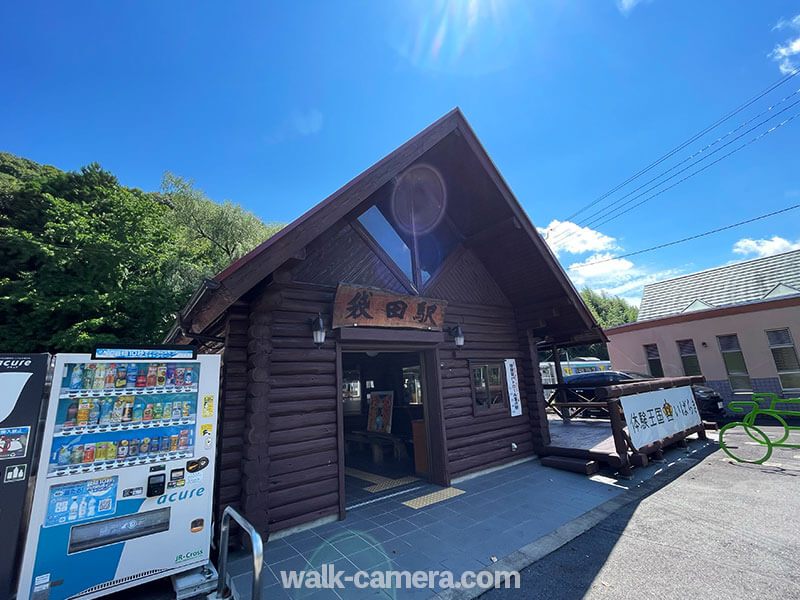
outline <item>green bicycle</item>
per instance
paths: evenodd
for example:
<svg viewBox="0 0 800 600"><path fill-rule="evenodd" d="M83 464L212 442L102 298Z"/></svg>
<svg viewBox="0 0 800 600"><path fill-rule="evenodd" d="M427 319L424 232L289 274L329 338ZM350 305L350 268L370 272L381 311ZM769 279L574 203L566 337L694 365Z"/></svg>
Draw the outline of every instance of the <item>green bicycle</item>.
<svg viewBox="0 0 800 600"><path fill-rule="evenodd" d="M728 404L732 412L745 412L745 408L749 406L749 412L739 421L730 423L721 429L719 435L719 443L725 453L738 462L761 464L768 460L774 447L793 448L800 448L800 444L793 444L785 443L791 431L800 430L800 426L789 426L783 417L800 417L800 410L778 410L774 407L779 403L786 404L797 404L800 409L800 398L780 399L775 394L767 393L752 394L753 401L735 401ZM756 446L753 457L748 457L737 456L731 449L744 450L743 446L734 443L726 444L723 437L728 433L736 430L743 427L744 433L754 442L745 442L750 446ZM754 424L758 416L772 417L783 427L783 435L776 439L772 439L760 428ZM758 402L769 401L769 408L763 410Z"/></svg>

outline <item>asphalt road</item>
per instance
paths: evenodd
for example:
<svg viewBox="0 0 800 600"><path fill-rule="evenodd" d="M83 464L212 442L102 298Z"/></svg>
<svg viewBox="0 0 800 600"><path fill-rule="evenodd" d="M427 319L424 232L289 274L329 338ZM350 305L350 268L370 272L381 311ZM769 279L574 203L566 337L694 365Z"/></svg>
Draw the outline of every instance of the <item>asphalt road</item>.
<svg viewBox="0 0 800 600"><path fill-rule="evenodd" d="M554 600L588 598L645 600L690 597L708 599L800 598L800 449L775 449L767 465L735 463L717 447L686 472L640 501L625 506L588 531L522 571L520 589L492 590L481 596L481 600L539 599ZM780 437L783 428L764 428L770 438ZM733 439L744 446L753 446L745 435Z"/></svg>

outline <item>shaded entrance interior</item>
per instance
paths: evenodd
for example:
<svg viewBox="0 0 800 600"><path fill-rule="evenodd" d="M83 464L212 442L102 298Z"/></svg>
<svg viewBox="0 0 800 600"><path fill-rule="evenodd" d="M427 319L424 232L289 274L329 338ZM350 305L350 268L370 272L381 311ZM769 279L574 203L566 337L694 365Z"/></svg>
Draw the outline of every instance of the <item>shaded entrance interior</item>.
<svg viewBox="0 0 800 600"><path fill-rule="evenodd" d="M350 508L369 501L414 488L425 482L429 472L428 447L425 420L425 390L424 371L420 352L390 352L389 351L342 352L342 392L345 452L345 483L346 505Z"/></svg>

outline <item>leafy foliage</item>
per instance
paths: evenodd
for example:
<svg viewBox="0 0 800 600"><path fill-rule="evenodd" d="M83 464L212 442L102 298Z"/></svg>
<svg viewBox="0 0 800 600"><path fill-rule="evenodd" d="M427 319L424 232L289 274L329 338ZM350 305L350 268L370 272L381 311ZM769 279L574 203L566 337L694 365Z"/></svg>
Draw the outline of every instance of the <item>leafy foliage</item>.
<svg viewBox="0 0 800 600"><path fill-rule="evenodd" d="M638 308L627 303L623 298L610 295L604 292L598 293L586 287L579 293L601 327L606 328L636 321L638 314ZM596 343L588 345L569 348L570 357L585 356L592 356L606 361L610 357L605 343Z"/></svg>
<svg viewBox="0 0 800 600"><path fill-rule="evenodd" d="M86 351L102 343L158 343L171 324L175 314L204 277L213 275L269 236L272 231L251 214L230 203L218 205L193 190L190 183L178 178L183 196L192 196L191 205L171 189L169 194L149 193L121 186L115 177L94 163L76 172L64 172L4 153L0 155L0 346L5 351ZM232 214L234 221L229 227L219 221ZM208 235L199 239L198 223Z"/></svg>

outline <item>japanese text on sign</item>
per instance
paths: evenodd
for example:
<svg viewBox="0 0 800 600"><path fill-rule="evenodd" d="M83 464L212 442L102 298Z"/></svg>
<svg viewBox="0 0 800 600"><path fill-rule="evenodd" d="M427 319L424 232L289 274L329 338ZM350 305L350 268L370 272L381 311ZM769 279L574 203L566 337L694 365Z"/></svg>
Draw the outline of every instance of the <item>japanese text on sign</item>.
<svg viewBox="0 0 800 600"><path fill-rule="evenodd" d="M691 387L672 388L621 397L620 401L622 406L632 443L637 449L676 433L686 430L701 424L701 420Z"/></svg>
<svg viewBox="0 0 800 600"><path fill-rule="evenodd" d="M430 330L441 330L444 319L446 305L445 301L415 296L400 295L390 291L346 284L340 284L335 297L333 316L333 327L359 326L416 328Z"/></svg>

